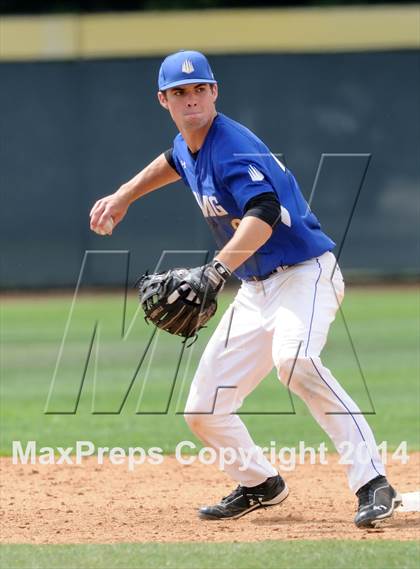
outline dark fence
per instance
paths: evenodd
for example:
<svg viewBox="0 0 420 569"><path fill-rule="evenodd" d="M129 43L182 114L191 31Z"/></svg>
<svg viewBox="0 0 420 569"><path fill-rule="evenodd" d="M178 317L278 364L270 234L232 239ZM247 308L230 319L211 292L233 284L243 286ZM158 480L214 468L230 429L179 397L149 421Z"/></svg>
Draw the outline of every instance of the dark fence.
<svg viewBox="0 0 420 569"><path fill-rule="evenodd" d="M31 63L4 63L0 65L1 153L0 163L2 198L0 227L2 248L1 281L3 288L74 286L86 250L129 250L131 254L131 276L147 268L153 269L163 250L215 250L212 239L191 192L180 184L161 189L133 205L125 221L111 238L100 238L89 231L88 212L96 199L113 191L168 146L177 132L168 115L156 102L156 79L160 58L127 59ZM361 274L408 275L417 272L419 261L420 112L418 103L420 79L419 52L410 51L376 53L212 56L211 61L220 87L219 110L253 129L276 153L282 153L308 199L311 194L321 155L326 152L311 205L324 227L338 243L342 242L367 160L372 156L340 257L344 270ZM116 285L122 278L103 254L87 268L84 281L91 285Z"/></svg>

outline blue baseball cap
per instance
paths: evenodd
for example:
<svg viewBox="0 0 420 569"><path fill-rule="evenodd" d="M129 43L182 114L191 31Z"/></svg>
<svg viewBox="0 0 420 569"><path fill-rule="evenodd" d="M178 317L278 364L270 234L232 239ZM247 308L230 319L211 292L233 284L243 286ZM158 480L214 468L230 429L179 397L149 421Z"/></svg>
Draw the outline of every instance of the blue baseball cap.
<svg viewBox="0 0 420 569"><path fill-rule="evenodd" d="M201 83L216 83L212 70L207 59L202 53L195 51L180 51L169 55L165 58L160 67L158 81L158 86L160 91L186 84Z"/></svg>

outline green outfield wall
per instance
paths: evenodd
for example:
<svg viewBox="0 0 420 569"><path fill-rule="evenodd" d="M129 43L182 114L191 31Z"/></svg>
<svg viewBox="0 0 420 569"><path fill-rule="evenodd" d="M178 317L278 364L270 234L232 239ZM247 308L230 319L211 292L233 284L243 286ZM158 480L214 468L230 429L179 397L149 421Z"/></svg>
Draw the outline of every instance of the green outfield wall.
<svg viewBox="0 0 420 569"><path fill-rule="evenodd" d="M111 238L100 238L89 231L88 212L96 199L113 191L169 145L177 131L156 99L156 78L162 54L181 47L206 50L220 85L219 110L248 126L268 144L273 152L283 154L327 232L341 245L348 229L339 260L347 274L402 276L414 276L419 266L420 112L419 108L420 60L416 28L417 6L405 8L368 8L362 14L351 8L326 10L279 10L195 13L8 18L1 19L0 103L1 121L0 175L2 195L0 229L2 247L1 282L2 288L74 287L85 250L130 250L130 277L146 268L153 269L163 250L214 249L212 237L189 190L179 183L148 196L132 207L126 219ZM121 281L109 263L92 263L84 277L90 285L112 285ZM363 176L364 182L349 226L349 221ZM196 35L200 13L203 33ZM323 153L322 169L316 173Z"/></svg>

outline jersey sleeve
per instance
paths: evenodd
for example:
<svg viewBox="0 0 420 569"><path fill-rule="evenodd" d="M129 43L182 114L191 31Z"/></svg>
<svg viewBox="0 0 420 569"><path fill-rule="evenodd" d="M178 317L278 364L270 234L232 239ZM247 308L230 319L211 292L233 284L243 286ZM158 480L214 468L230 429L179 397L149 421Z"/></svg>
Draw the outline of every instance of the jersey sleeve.
<svg viewBox="0 0 420 569"><path fill-rule="evenodd" d="M178 174L182 178L184 178L184 172L182 167L181 166L179 158L177 156L176 151L174 147L171 147L163 153L168 163Z"/></svg>
<svg viewBox="0 0 420 569"><path fill-rule="evenodd" d="M227 140L216 153L216 174L219 181L224 188L231 194L243 214L245 212L246 206L251 199L263 193L275 193L267 166L266 161L272 159L272 156L267 156L268 152L264 152L254 143L245 139Z"/></svg>
<svg viewBox="0 0 420 569"><path fill-rule="evenodd" d="M171 152L171 156L170 158L175 168L174 168L181 178L186 186L190 188L190 185L184 169L181 164L185 164L182 158L182 151L180 148L180 133L175 138L173 142L173 146L170 150ZM169 164L173 167L171 163Z"/></svg>
<svg viewBox="0 0 420 569"><path fill-rule="evenodd" d="M274 192L265 192L250 199L245 206L244 213L244 217L249 216L257 217L259 219L265 222L273 228L277 226L281 219L281 206L277 196Z"/></svg>
<svg viewBox="0 0 420 569"><path fill-rule="evenodd" d="M168 149L163 153L163 154L168 163L172 168L174 170L179 174L173 156L173 147L172 147Z"/></svg>

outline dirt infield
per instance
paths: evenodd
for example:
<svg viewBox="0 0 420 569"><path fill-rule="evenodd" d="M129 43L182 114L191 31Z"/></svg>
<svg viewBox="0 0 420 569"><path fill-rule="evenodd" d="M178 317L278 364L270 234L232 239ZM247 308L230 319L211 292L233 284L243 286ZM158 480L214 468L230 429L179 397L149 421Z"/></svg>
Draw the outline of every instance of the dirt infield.
<svg viewBox="0 0 420 569"><path fill-rule="evenodd" d="M245 542L266 540L331 539L379 540L384 539L412 540L420 538L420 514L398 512L379 530L357 530L352 522L355 511L356 501L348 488L343 467L337 464L337 458L330 455L328 465L298 465L293 472L284 473L291 491L289 498L282 505L254 512L237 521L201 522L196 515L196 507L217 500L232 489L231 481L213 466L205 466L199 463L184 467L172 457L166 456L160 465L140 465L131 473L125 465L114 465L108 462L101 466L93 460L87 460L81 465L13 465L10 458L1 458L1 542L6 543L77 543L221 541ZM407 465L389 462L388 473L390 479L400 492L411 492L420 489L420 453L413 453Z"/></svg>

